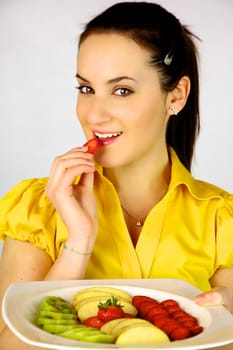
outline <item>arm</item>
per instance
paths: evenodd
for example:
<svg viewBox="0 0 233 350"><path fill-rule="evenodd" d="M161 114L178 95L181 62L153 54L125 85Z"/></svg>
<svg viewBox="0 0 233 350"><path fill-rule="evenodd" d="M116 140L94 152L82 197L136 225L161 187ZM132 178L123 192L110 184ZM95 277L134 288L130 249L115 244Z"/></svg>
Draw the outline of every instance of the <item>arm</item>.
<svg viewBox="0 0 233 350"><path fill-rule="evenodd" d="M43 280L52 265L52 259L43 251L26 242L22 242L10 239L7 239L4 245L0 266L0 300L1 306L3 296L6 290L11 283L21 281L28 281ZM11 332L5 325L1 313L0 318L0 349L4 350L21 349L19 350L40 349L37 347L32 347L27 345L22 342L15 336Z"/></svg>
<svg viewBox="0 0 233 350"><path fill-rule="evenodd" d="M212 288L212 290L206 293L202 293L196 297L196 302L200 305L206 306L213 305L222 305L226 306L229 311L233 314L233 267L228 267L230 268L225 268L217 270L213 277L212 277L210 281Z"/></svg>
<svg viewBox="0 0 233 350"><path fill-rule="evenodd" d="M47 195L59 213L69 232L69 236L66 242L67 249L62 252L53 264L51 259L46 252L35 247L30 243L13 240L8 238L5 243L0 268L0 297L1 301L6 290L11 283L19 281L51 280L70 279L78 279L83 278L86 270L86 266L94 245L97 231L97 213L96 204L93 192L94 175L95 167L93 160L93 155L87 152L87 147L76 148L56 158L53 164L46 190ZM0 317L0 346L1 350L19 349L23 350L34 349L34 347L29 347L16 338L4 324L2 317ZM74 183L76 176L80 176L80 181L76 186Z"/></svg>

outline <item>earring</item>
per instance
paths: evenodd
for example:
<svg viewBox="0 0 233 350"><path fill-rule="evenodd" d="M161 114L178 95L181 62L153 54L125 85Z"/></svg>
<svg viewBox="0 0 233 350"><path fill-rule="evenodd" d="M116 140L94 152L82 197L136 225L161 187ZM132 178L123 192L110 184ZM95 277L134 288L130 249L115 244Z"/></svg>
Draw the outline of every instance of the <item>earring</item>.
<svg viewBox="0 0 233 350"><path fill-rule="evenodd" d="M169 110L172 116L173 115L177 115L178 114L178 110L173 106L171 106L170 105Z"/></svg>

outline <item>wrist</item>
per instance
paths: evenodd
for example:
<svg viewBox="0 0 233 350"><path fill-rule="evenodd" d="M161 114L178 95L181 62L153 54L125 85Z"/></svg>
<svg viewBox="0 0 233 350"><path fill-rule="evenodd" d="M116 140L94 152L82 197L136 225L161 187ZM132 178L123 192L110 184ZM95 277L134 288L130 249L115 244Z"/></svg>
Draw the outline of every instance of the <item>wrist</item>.
<svg viewBox="0 0 233 350"><path fill-rule="evenodd" d="M66 250L77 255L84 256L90 256L92 254L92 250L82 250L72 247L74 246L69 245L66 243L64 243L63 248L63 250Z"/></svg>

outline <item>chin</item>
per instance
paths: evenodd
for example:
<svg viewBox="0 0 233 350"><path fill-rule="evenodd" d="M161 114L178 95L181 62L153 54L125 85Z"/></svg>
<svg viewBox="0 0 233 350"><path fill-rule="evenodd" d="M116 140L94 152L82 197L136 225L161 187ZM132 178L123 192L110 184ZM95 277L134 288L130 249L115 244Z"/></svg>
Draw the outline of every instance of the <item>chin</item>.
<svg viewBox="0 0 233 350"><path fill-rule="evenodd" d="M101 155L101 152L95 156L95 158L96 162L101 166L104 168L111 168L118 167L122 165L122 156L118 157L120 158L118 160L117 157L112 157L105 155Z"/></svg>

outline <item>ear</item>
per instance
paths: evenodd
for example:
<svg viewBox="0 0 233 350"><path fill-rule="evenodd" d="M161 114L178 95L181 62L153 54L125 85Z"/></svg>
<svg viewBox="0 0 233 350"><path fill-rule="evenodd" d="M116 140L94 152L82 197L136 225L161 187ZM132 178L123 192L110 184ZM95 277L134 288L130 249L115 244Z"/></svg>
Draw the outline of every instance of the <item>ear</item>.
<svg viewBox="0 0 233 350"><path fill-rule="evenodd" d="M179 81L175 88L170 92L168 93L167 100L167 107L168 115L175 114L179 113L182 110L186 103L189 95L191 85L189 77L185 76L183 76ZM173 114L170 109L172 106ZM175 113L173 112L176 111Z"/></svg>

